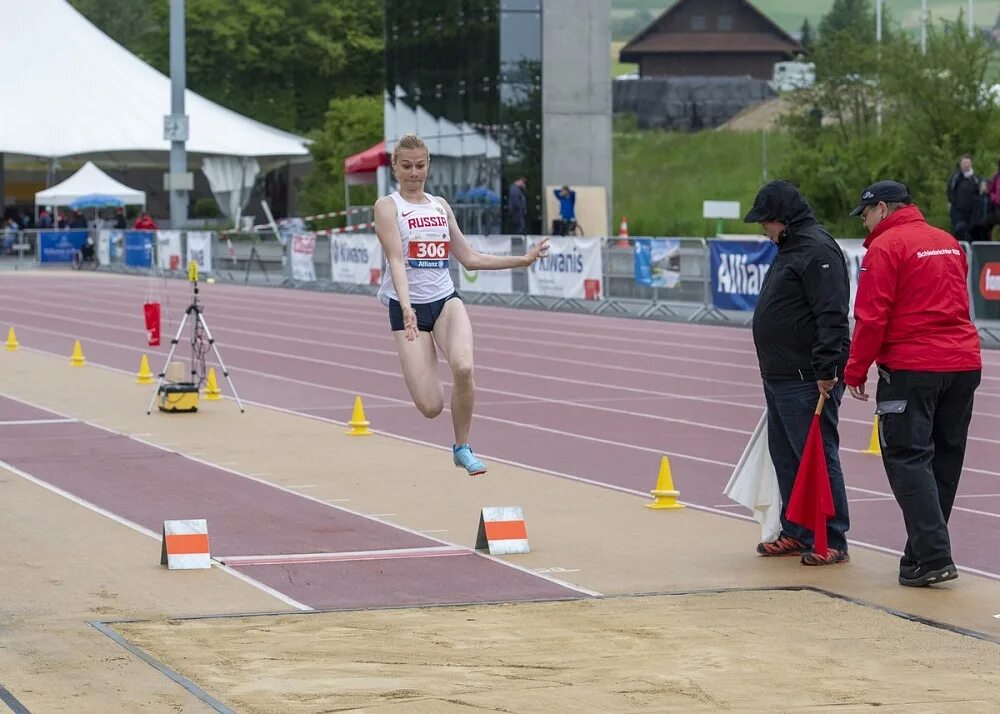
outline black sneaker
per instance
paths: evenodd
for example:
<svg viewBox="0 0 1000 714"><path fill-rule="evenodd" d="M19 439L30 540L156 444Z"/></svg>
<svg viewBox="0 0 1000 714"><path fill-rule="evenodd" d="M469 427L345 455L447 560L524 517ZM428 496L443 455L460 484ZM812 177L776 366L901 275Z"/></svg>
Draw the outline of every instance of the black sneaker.
<svg viewBox="0 0 1000 714"><path fill-rule="evenodd" d="M956 565L950 564L936 568L932 568L923 563L911 566L901 566L898 581L901 585L911 587L922 587L956 579L958 575Z"/></svg>

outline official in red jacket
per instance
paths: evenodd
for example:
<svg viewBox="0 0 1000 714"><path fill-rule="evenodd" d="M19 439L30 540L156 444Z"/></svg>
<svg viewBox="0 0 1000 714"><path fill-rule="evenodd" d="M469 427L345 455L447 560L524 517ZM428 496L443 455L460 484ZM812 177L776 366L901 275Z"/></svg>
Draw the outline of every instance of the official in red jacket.
<svg viewBox="0 0 1000 714"><path fill-rule="evenodd" d="M970 319L966 258L956 238L928 224L902 183L883 180L865 189L852 215L861 215L868 232L854 309L856 323L844 379L853 398L868 400L865 385L870 366L875 361L879 377L876 394L881 452L888 479L904 517L907 539L900 563L899 583L914 588L957 578L947 526L962 470L975 392L980 383L982 365L979 336Z"/></svg>

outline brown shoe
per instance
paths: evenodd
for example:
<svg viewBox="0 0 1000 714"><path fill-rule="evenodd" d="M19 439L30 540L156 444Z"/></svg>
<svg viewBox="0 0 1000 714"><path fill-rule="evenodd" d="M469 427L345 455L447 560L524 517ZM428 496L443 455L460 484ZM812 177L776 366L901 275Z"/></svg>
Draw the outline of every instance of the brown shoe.
<svg viewBox="0 0 1000 714"><path fill-rule="evenodd" d="M758 554L769 557L798 555L809 552L809 548L796 539L786 536L781 536L776 541L770 542L762 542L757 545L757 550Z"/></svg>
<svg viewBox="0 0 1000 714"><path fill-rule="evenodd" d="M845 563L850 561L850 557L847 551L841 551L833 549L828 549L825 557L810 551L802 554L801 561L802 565L817 566L830 565L840 563Z"/></svg>

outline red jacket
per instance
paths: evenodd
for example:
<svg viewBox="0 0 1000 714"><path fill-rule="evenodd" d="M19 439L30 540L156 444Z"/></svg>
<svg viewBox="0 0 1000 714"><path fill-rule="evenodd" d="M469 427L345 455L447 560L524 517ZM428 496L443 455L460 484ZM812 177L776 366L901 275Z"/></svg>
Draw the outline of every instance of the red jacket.
<svg viewBox="0 0 1000 714"><path fill-rule="evenodd" d="M982 369L979 335L970 318L966 257L954 236L927 224L918 207L911 205L897 210L875 228L864 243L867 251L862 263L854 309L856 321L845 378L846 384L857 387L864 384L872 361L895 370L937 372L967 371Z"/></svg>

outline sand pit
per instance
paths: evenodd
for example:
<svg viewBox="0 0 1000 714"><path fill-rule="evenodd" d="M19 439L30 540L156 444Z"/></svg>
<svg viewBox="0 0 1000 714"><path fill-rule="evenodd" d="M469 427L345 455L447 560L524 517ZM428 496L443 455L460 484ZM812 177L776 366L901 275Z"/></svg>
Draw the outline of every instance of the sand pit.
<svg viewBox="0 0 1000 714"><path fill-rule="evenodd" d="M473 710L524 712L628 712L729 710L762 711L833 707L842 712L879 706L884 711L996 711L1000 706L1000 645L898 617L887 612L810 591L773 590L615 598L583 601L365 611L114 624L123 637L240 712L314 712L374 710L443 712Z"/></svg>

